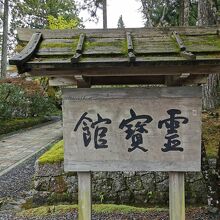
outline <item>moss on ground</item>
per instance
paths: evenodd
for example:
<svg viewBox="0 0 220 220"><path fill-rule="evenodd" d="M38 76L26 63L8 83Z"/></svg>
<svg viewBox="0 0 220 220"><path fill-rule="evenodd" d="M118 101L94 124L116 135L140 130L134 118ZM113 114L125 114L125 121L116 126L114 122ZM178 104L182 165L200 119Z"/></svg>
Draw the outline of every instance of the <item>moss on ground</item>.
<svg viewBox="0 0 220 220"><path fill-rule="evenodd" d="M30 127L31 127L38 124L48 121L49 120L44 117L33 117L29 118L19 118L3 120L0 120L0 135L3 135L12 132L16 131Z"/></svg>
<svg viewBox="0 0 220 220"><path fill-rule="evenodd" d="M143 213L156 211L163 212L161 211L166 211L169 209L163 208L143 208L131 206L124 205L106 204L96 204L92 206L92 208L93 212L98 214L105 213L120 213L124 214L135 213ZM78 205L59 205L55 206L44 206L36 208L28 209L17 213L17 216L33 217L34 216L46 216L52 214L59 214L64 213L70 211L75 211L78 209Z"/></svg>
<svg viewBox="0 0 220 220"><path fill-rule="evenodd" d="M53 163L62 162L64 159L64 143L62 139L61 141L57 142L51 149L41 156L38 160L40 164Z"/></svg>

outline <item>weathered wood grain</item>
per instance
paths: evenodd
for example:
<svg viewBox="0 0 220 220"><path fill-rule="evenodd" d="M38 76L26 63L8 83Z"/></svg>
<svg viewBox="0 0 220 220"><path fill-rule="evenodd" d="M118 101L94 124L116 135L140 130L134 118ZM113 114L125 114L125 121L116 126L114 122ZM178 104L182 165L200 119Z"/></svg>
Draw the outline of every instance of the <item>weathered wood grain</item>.
<svg viewBox="0 0 220 220"><path fill-rule="evenodd" d="M89 172L78 172L78 196L79 214L79 220L91 220L92 206L92 201L91 182L91 173Z"/></svg>
<svg viewBox="0 0 220 220"><path fill-rule="evenodd" d="M200 116L201 110L201 88L186 87L188 88L175 87L171 88L135 89L63 89L63 95L64 116L63 114L64 126L65 156L65 169L68 171L132 171L142 171L146 170L153 171L200 171L201 120ZM184 152L168 152L164 153L162 150L165 142L166 128L162 129L158 129L157 125L159 120L168 118L167 109L179 109L182 111L181 116L189 118L189 124L185 125L182 124L178 129L179 137ZM143 134L143 147L148 150L147 152L137 149L131 153L128 149L131 147L131 139L125 139L127 133L118 127L123 119L128 119L130 116L130 108L138 115L150 115L153 120L146 127L149 133ZM103 118L108 118L112 122L106 125L100 124L108 129L107 135L101 137L107 140L108 148L100 149L95 149L95 136L93 136L94 129L90 128L91 136L91 141L86 148L84 145L81 126L75 127L80 118L87 111L87 117L90 117L93 122L97 120L98 113Z"/></svg>
<svg viewBox="0 0 220 220"><path fill-rule="evenodd" d="M75 79L72 77L53 77L49 79L49 85L52 86L62 86L75 85L77 84Z"/></svg>
<svg viewBox="0 0 220 220"><path fill-rule="evenodd" d="M39 45L42 39L42 34L40 33L34 33L31 38L30 40L23 50L18 54L12 57L9 61L10 65L16 65L20 66L24 63L28 61L34 54L34 53Z"/></svg>
<svg viewBox="0 0 220 220"><path fill-rule="evenodd" d="M83 29L65 30L53 30L31 29L33 30L26 28L18 29L18 36L21 41L29 41L33 32L39 31L43 34L43 38L46 39L62 39L67 38L65 39L77 37L82 33L84 33L89 37L124 37L124 39L126 35L125 31L131 32L134 37L149 37L168 34L171 35L173 31L178 31L180 35L181 34L188 35L188 36L209 35L217 35L217 27L168 27L164 28L135 28L129 28L124 30L116 29L110 29L106 30L98 29L87 29L81 30Z"/></svg>
<svg viewBox="0 0 220 220"><path fill-rule="evenodd" d="M169 175L169 206L170 220L185 220L185 196L184 177L184 173L178 172L170 172Z"/></svg>
<svg viewBox="0 0 220 220"><path fill-rule="evenodd" d="M26 63L25 67L30 70L31 68L31 75L60 76L78 75L93 76L132 76L155 75L163 75L161 76L170 75L178 75L184 73L189 73L199 75L210 73L215 73L219 74L220 70L220 66L217 61L213 60L204 60L200 62L198 59L194 61L187 60L176 62L167 60L162 62L147 62L140 60L137 56L136 61L136 66L129 66L127 58L123 58L122 61L114 57L114 64L109 60L106 62L95 60L98 62L93 62L93 58L88 62L79 63L75 66L71 65L70 59L55 60L51 61L50 60L44 61L39 60Z"/></svg>

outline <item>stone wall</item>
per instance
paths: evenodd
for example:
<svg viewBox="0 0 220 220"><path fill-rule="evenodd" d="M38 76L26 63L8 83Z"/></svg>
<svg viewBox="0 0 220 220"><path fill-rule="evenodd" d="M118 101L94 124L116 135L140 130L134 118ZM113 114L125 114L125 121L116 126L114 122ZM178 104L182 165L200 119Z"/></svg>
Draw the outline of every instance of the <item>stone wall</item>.
<svg viewBox="0 0 220 220"><path fill-rule="evenodd" d="M168 188L168 174L163 172L94 172L92 175L92 193L94 203L104 203L127 204L145 204L152 205L156 204L167 205L169 197ZM34 182L34 186L35 192L33 198L33 203L38 204L60 202L64 201L77 203L77 192L78 190L77 173L64 173L63 163L47 164L42 165L37 162L36 165L36 170ZM187 173L185 185L186 187L186 204L207 204L207 196L206 187L201 172L196 173Z"/></svg>

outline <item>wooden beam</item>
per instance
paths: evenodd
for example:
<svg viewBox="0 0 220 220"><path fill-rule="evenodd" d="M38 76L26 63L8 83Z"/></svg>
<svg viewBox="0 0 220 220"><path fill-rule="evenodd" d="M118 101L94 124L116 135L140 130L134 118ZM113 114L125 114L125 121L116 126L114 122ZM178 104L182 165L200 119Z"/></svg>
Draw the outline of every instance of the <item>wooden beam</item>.
<svg viewBox="0 0 220 220"><path fill-rule="evenodd" d="M10 59L9 60L9 64L11 65L15 65L20 66L26 62L32 57L39 45L42 39L42 34L40 33L34 33L31 38L30 40L24 49L18 54L14 56Z"/></svg>
<svg viewBox="0 0 220 220"><path fill-rule="evenodd" d="M77 87L80 88L90 88L91 87L91 83L90 78L86 78L85 80L84 76L80 75L75 75L74 77L77 83Z"/></svg>
<svg viewBox="0 0 220 220"><path fill-rule="evenodd" d="M175 31L173 31L173 35L177 43L180 50L180 55L185 58L189 60L195 60L196 58L196 56L192 53L188 51L187 51L186 47L183 42L181 38L177 32Z"/></svg>
<svg viewBox="0 0 220 220"><path fill-rule="evenodd" d="M75 55L71 58L71 63L77 63L79 60L81 56L83 51L83 47L85 38L85 34L80 34L79 41L77 46Z"/></svg>
<svg viewBox="0 0 220 220"><path fill-rule="evenodd" d="M185 51L186 49L186 48L182 40L179 35L176 31L173 31L173 35L181 51Z"/></svg>
<svg viewBox="0 0 220 220"><path fill-rule="evenodd" d="M77 85L76 80L75 81L74 77L53 77L49 79L49 85L52 86L64 86Z"/></svg>
<svg viewBox="0 0 220 220"><path fill-rule="evenodd" d="M195 60L196 59L196 55L190 52L186 51L181 51L180 54L181 56L189 60Z"/></svg>
<svg viewBox="0 0 220 220"><path fill-rule="evenodd" d="M128 53L129 61L133 63L134 62L136 61L136 56L134 54L134 49L132 39L131 34L130 32L126 32L127 43Z"/></svg>
<svg viewBox="0 0 220 220"><path fill-rule="evenodd" d="M187 73L191 72L191 75L201 75L209 73L210 74L215 73L219 74L220 70L220 64L210 65L195 65L197 64L191 65L158 65L153 66L153 65L137 67L138 66L116 67L102 67L98 68L94 67L86 68L74 68L70 67L70 69L66 68L66 69L62 68L63 65L58 66L48 65L43 65L41 64L39 69L39 65L31 65L31 67L27 66L27 69L32 67L32 69L29 73L33 76L55 76L53 77L62 76L67 76L82 75L86 77L93 76L131 76L142 75L142 76L146 75L150 76L161 75L165 76L168 75L179 75L183 73L183 72Z"/></svg>

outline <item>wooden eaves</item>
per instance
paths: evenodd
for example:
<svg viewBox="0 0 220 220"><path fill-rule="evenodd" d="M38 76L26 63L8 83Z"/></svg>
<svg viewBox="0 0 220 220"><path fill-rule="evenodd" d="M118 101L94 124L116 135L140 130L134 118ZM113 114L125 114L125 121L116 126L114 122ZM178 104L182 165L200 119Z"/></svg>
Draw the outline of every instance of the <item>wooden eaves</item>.
<svg viewBox="0 0 220 220"><path fill-rule="evenodd" d="M169 28L150 28L128 29L111 29L105 30L97 29L55 30L19 29L18 32L19 41L22 45L26 45L21 52L13 57L9 61L11 65L16 65L20 74L27 72L33 76L48 76L64 84L73 83L86 83L94 85L133 84L191 84L202 84L208 73L220 73L220 39L218 27L171 27Z"/></svg>

